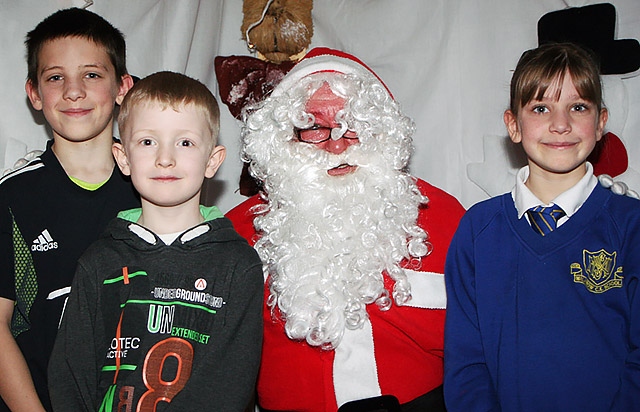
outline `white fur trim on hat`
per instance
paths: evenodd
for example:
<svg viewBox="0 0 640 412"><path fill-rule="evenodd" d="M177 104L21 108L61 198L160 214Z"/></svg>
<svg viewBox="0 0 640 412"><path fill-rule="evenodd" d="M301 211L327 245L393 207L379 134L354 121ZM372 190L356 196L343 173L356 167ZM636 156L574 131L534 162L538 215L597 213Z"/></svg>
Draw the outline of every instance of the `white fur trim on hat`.
<svg viewBox="0 0 640 412"><path fill-rule="evenodd" d="M318 48L312 50L298 63L289 71L278 85L273 90L272 95L275 97L282 95L285 91L290 89L303 78L314 73L325 72L333 72L367 77L377 82L384 87L393 99L393 95L379 77L369 68L353 56L343 52L326 48Z"/></svg>

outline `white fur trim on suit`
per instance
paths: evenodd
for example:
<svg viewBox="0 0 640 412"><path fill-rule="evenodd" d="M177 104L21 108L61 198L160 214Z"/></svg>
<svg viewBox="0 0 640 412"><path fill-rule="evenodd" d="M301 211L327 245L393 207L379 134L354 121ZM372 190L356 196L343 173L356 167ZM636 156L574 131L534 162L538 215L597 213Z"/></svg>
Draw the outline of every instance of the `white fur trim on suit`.
<svg viewBox="0 0 640 412"><path fill-rule="evenodd" d="M361 329L351 330L346 328L341 343L335 350L333 374L335 395L338 406L353 400L381 396L381 390L379 386L374 347L372 325L368 319Z"/></svg>
<svg viewBox="0 0 640 412"><path fill-rule="evenodd" d="M412 298L404 305L418 308L435 309L445 309L447 304L444 275L439 273L413 271L408 269L404 269L411 286L411 292Z"/></svg>

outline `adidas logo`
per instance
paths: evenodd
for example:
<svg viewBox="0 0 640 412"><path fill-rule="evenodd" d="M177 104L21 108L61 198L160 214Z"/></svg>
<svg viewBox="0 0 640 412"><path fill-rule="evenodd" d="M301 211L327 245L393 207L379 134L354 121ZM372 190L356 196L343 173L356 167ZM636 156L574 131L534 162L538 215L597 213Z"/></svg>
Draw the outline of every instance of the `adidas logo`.
<svg viewBox="0 0 640 412"><path fill-rule="evenodd" d="M31 249L33 251L38 251L45 252L49 250L58 248L58 242L54 241L47 229L46 229L32 242Z"/></svg>

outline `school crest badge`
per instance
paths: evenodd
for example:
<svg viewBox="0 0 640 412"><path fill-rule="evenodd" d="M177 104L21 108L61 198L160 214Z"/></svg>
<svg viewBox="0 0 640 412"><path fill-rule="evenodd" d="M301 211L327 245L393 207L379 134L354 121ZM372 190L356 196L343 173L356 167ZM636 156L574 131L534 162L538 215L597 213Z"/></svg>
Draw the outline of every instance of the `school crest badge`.
<svg viewBox="0 0 640 412"><path fill-rule="evenodd" d="M592 252L587 250L583 250L583 259L582 266L579 262L571 264L571 271L575 283L582 283L591 293L603 293L613 288L621 288L623 284L623 268L616 265L617 252L608 252L603 249L596 252Z"/></svg>

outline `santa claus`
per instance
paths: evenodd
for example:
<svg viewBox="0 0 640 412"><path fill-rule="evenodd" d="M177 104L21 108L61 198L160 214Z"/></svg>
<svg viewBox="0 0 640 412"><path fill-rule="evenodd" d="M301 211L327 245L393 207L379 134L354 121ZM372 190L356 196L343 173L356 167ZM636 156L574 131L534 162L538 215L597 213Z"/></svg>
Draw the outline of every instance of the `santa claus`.
<svg viewBox="0 0 640 412"><path fill-rule="evenodd" d="M386 86L374 72L354 56L329 48L312 49L284 78L261 104L245 109L243 120L243 159L250 164L251 174L262 183L263 191L227 213L237 229L257 249L263 261L265 274L265 325L262 362L258 384L258 403L265 411L399 410L406 411L444 410L442 396L444 311L446 299L442 274L447 247L464 209L453 197L406 172L412 150L413 121L404 114Z"/></svg>

